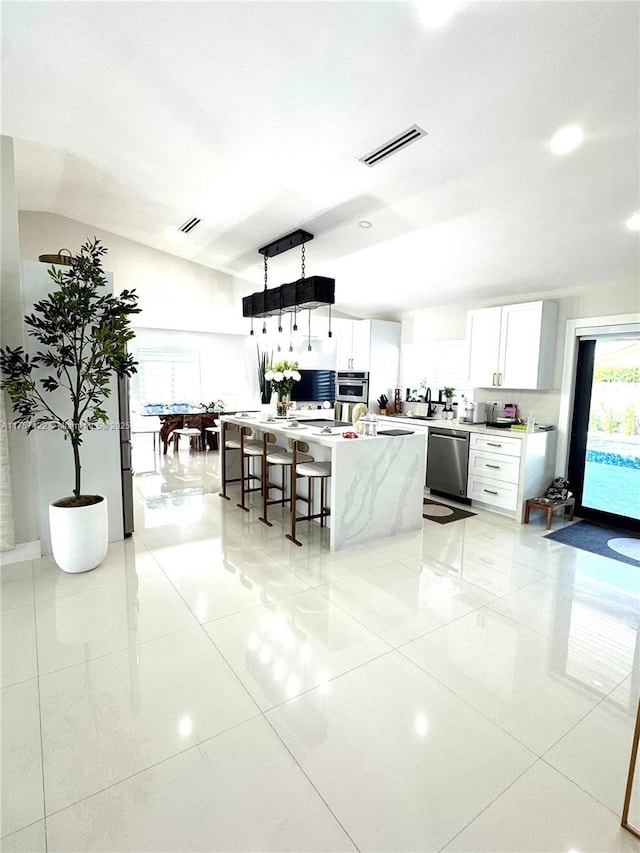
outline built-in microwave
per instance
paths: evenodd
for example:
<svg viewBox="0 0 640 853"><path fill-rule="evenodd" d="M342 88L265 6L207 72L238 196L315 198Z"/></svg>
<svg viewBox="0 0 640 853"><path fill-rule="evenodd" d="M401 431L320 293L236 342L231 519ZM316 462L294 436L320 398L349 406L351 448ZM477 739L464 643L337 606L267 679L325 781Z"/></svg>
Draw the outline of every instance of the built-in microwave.
<svg viewBox="0 0 640 853"><path fill-rule="evenodd" d="M356 371L338 371L336 377L336 401L340 402L361 403L367 404L369 393L369 373Z"/></svg>

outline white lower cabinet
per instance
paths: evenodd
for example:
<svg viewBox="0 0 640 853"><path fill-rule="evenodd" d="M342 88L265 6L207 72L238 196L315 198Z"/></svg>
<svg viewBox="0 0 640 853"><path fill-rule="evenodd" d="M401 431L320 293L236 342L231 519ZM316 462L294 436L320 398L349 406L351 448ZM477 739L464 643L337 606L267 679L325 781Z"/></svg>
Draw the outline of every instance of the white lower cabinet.
<svg viewBox="0 0 640 853"><path fill-rule="evenodd" d="M473 501L480 501L502 510L513 511L517 510L522 448L522 439L506 436L471 433L470 442L468 485L467 496Z"/></svg>
<svg viewBox="0 0 640 853"><path fill-rule="evenodd" d="M473 501L479 501L504 510L515 511L517 507L518 497L518 483L506 483L484 477L476 477L469 474L468 485L468 492L467 496Z"/></svg>

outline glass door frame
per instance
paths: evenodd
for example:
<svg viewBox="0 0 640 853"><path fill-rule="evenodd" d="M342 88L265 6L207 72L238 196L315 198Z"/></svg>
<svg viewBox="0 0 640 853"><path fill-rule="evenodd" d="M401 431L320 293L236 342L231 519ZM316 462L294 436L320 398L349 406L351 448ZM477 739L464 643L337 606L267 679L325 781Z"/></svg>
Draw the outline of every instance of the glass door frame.
<svg viewBox="0 0 640 853"><path fill-rule="evenodd" d="M567 321L564 348L559 416L558 421L558 444L556 460L556 470L558 475L568 477L568 465L575 397L575 386L580 338L585 338L612 335L640 335L640 312L630 314L576 319Z"/></svg>

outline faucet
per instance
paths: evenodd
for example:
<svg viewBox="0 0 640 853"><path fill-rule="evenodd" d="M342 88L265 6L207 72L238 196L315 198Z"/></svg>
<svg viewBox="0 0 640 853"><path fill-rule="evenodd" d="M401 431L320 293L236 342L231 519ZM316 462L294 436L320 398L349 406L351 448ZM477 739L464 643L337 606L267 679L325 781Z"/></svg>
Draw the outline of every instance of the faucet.
<svg viewBox="0 0 640 853"><path fill-rule="evenodd" d="M425 396L425 402L427 405L427 409L426 416L431 417L435 414L436 410L434 406L432 406L431 401L431 389L426 387Z"/></svg>

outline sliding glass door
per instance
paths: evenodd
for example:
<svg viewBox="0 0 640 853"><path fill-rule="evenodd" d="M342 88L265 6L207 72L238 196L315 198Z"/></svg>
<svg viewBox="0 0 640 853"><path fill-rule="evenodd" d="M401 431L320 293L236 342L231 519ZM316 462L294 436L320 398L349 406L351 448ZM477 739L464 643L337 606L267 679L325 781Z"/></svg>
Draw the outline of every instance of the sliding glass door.
<svg viewBox="0 0 640 853"><path fill-rule="evenodd" d="M579 340L579 344L569 462L569 480L576 497L577 513L583 517L640 531L640 335L611 335Z"/></svg>

